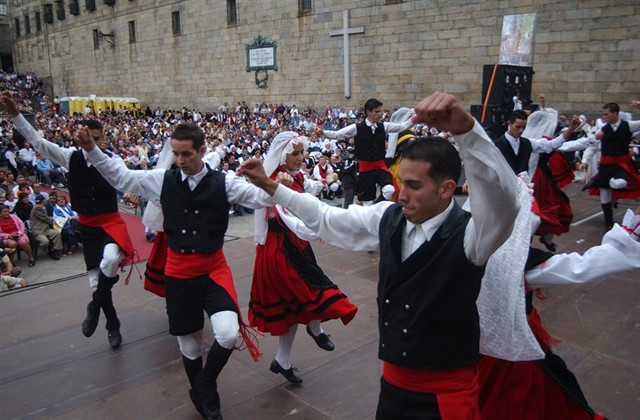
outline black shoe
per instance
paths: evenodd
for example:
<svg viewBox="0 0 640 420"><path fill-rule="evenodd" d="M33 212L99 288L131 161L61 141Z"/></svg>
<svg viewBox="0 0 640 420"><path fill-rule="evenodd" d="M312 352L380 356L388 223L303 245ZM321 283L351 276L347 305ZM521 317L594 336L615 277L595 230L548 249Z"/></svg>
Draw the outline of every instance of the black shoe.
<svg viewBox="0 0 640 420"><path fill-rule="evenodd" d="M59 251L50 251L49 254L50 258L54 259L55 260L60 260L60 255Z"/></svg>
<svg viewBox="0 0 640 420"><path fill-rule="evenodd" d="M117 348L121 345L122 339L122 337L119 331L119 328L112 330L108 332L108 340L110 345L113 349Z"/></svg>
<svg viewBox="0 0 640 420"><path fill-rule="evenodd" d="M548 250L552 252L556 252L557 249L554 243L548 243L544 237L542 235L539 240L547 249Z"/></svg>
<svg viewBox="0 0 640 420"><path fill-rule="evenodd" d="M201 402L196 392L192 389L189 390L189 395L192 402L194 406L200 415L204 418L206 418L206 413L205 413Z"/></svg>
<svg viewBox="0 0 640 420"><path fill-rule="evenodd" d="M95 331L97 327L99 319L100 311L100 305L96 301L92 300L87 306L87 314L86 318L82 321L82 332L85 337L91 337Z"/></svg>
<svg viewBox="0 0 640 420"><path fill-rule="evenodd" d="M295 384L300 384L303 382L302 378L295 375L293 367L285 370L274 358L270 366L270 370L274 373L278 374L279 373L283 375L287 380L289 382Z"/></svg>
<svg viewBox="0 0 640 420"><path fill-rule="evenodd" d="M327 334L323 333L317 336L313 335L308 325L307 324L306 330L308 334L312 337L318 346L319 347L327 351L333 351L335 347L334 345Z"/></svg>
<svg viewBox="0 0 640 420"><path fill-rule="evenodd" d="M217 385L214 381L213 386L205 384L202 372L196 377L195 382L196 391L195 393L199 400L202 408L203 413L201 413L206 420L222 420L219 395L217 391Z"/></svg>

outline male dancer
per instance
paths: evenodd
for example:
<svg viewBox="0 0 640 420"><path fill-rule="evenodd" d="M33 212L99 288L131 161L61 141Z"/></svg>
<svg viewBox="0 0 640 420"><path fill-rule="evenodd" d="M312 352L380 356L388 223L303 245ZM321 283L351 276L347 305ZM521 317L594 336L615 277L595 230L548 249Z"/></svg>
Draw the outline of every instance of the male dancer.
<svg viewBox="0 0 640 420"><path fill-rule="evenodd" d="M506 162L479 125L453 96L437 92L417 104L413 123L422 122L439 130L453 133L464 157L465 169L471 189L473 217L458 206L452 198L462 168L458 152L448 141L438 137L415 139L405 150L399 173L403 181L398 203L382 202L369 207L351 206L347 209L333 208L308 195L299 194L279 186L267 177L258 160L246 161L238 172L248 176L254 184L263 188L322 238L337 246L357 250L380 250L378 297L380 343L379 356L384 362L377 418L479 418L477 377L475 367L479 354L479 323L476 302L485 265L489 257L509 236L519 207L516 197L516 179Z"/></svg>
<svg viewBox="0 0 640 420"><path fill-rule="evenodd" d="M319 133L329 138L340 139L348 139L355 136L355 144L354 153L359 165L359 173L357 179L356 193L359 199L365 206L373 204L376 197L377 186L380 186L381 193L385 200L390 200L395 191L392 176L385 164L385 152L386 133L398 133L410 127L414 124L410 118L401 123L380 122L383 113L382 102L373 98L365 101L364 108L366 118L364 122L352 124L337 131L333 131L318 129Z"/></svg>
<svg viewBox="0 0 640 420"><path fill-rule="evenodd" d="M222 250L231 204L237 204L253 208L273 205L273 201L263 192L231 172L225 175L212 169L202 161L206 150L203 130L190 122L176 127L172 134L171 146L177 168L168 170L163 168L146 171L131 170L109 159L95 147L94 141L86 129L79 132L75 140L85 151L90 161L108 182L118 189L137 194L161 205L168 248L165 270L166 299L170 334L177 336L185 370L191 386L190 396L196 408L206 419L221 419L219 396L217 390L217 377L227 362L240 334L255 360L260 356L257 347L249 338L247 329L239 316L237 297L231 273ZM215 341L209 351L206 363L202 366L202 350L203 309L211 321Z"/></svg>
<svg viewBox="0 0 640 420"><path fill-rule="evenodd" d="M78 212L83 241L84 257L91 287L94 291L87 308L87 315L82 324L82 332L87 337L92 336L97 327L101 308L104 313L110 346L115 349L121 345L120 322L113 304L111 288L120 279L116 271L126 258L131 259L133 255L133 247L124 222L118 211L116 190L87 161L85 152L63 148L42 138L20 113L10 93L5 91L2 95L2 102L8 113L12 116L14 125L37 151L59 165L69 170L69 190L74 209ZM99 147L105 147L102 128L99 122L94 120L86 120L82 123L88 127L88 133ZM112 158L116 165L122 164L120 157L98 150L107 159Z"/></svg>
<svg viewBox="0 0 640 420"><path fill-rule="evenodd" d="M634 166L629 153L629 145L634 132L640 130L640 120L634 121L624 121L619 118L620 107L615 103L608 103L603 106L602 118L605 123L596 134L596 139L601 140L601 157L597 175L584 187L589 189L589 195L599 195L604 217L605 229L610 230L614 223L613 218L612 199L627 198L640 198L640 176ZM582 164L581 169L586 169L586 164Z"/></svg>

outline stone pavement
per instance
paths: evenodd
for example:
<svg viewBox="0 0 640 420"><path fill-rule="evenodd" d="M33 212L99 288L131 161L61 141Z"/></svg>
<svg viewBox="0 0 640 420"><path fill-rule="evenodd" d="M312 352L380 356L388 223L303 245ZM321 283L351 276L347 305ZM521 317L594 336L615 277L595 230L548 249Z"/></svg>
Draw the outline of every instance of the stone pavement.
<svg viewBox="0 0 640 420"><path fill-rule="evenodd" d="M199 419L187 395L189 384L184 374L176 340L168 334L164 300L143 290L141 282L134 278L128 286L118 283L114 289L114 300L122 321L123 346L111 351L107 342L103 318L93 338L82 337L80 328L89 294L82 256L78 254L54 262L44 255L33 268L24 267L24 274L35 286L0 294L0 419L32 418L81 419ZM359 308L357 316L347 327L336 321L328 322L325 327L336 345L334 352L320 350L301 327L293 349L292 359L305 383L295 387L268 370L278 341L268 335L260 338L260 347L265 356L256 364L245 351L234 352L219 381L224 419L374 419L381 363L377 358L377 314L375 304L378 254L345 251L326 244L316 243L314 249L320 265ZM548 298L538 303L543 321L551 333L563 341L556 349L576 375L593 409L612 419L637 419L640 412L640 303L640 279L637 271L612 276L585 286L557 287L546 291ZM232 217L224 252L232 268L243 312L246 316L254 257L252 216ZM579 192L577 184L565 189L572 200L577 225L568 233L558 238L559 252L582 251L599 242L603 232L601 216L591 217L600 211L598 201ZM632 203L625 201L616 212L616 221ZM211 343L211 329L205 328L206 342Z"/></svg>

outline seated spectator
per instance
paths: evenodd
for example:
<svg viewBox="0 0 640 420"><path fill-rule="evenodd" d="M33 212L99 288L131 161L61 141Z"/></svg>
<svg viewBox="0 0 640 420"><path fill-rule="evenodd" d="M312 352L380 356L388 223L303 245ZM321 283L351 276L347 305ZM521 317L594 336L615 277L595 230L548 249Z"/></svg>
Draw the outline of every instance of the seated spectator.
<svg viewBox="0 0 640 420"><path fill-rule="evenodd" d="M28 142L25 142L23 148L19 150L18 155L19 158L18 163L18 168L22 174L26 177L34 173L34 169L36 161L35 152Z"/></svg>
<svg viewBox="0 0 640 420"><path fill-rule="evenodd" d="M49 197L48 201L45 206L45 209L47 213L50 217L53 217L53 211L55 207L57 204L57 198L58 196L56 191L53 191L49 193ZM34 202L35 204L35 200L34 198Z"/></svg>
<svg viewBox="0 0 640 420"><path fill-rule="evenodd" d="M32 267L35 265L35 259L33 255L30 242L25 230L24 224L20 218L13 214L9 214L9 207L5 205L0 210L0 239L2 239L6 248L15 248L19 247L29 257L29 266Z"/></svg>
<svg viewBox="0 0 640 420"><path fill-rule="evenodd" d="M43 185L38 182L34 182L31 187L32 191L32 192L29 196L29 201L33 204L35 204L35 197L39 194L44 196L46 201L47 200L49 199L49 194L45 192L41 191Z"/></svg>
<svg viewBox="0 0 640 420"><path fill-rule="evenodd" d="M44 157L40 157L36 163L36 171L40 174L45 185L49 185L53 189L55 189L56 185L61 188L64 187L64 174L61 169L55 167L55 165L48 158Z"/></svg>
<svg viewBox="0 0 640 420"><path fill-rule="evenodd" d="M79 241L76 236L76 232L79 228L78 213L73 210L71 206L67 201L66 197L60 194L57 198L56 205L53 210L53 218L56 224L60 229L62 235L62 239L67 251L67 255L72 255L73 251L73 248L78 248Z"/></svg>
<svg viewBox="0 0 640 420"><path fill-rule="evenodd" d="M1 292L16 288L28 286L28 282L25 279L6 275L2 274L0 277L0 292Z"/></svg>
<svg viewBox="0 0 640 420"><path fill-rule="evenodd" d="M32 190L29 182L24 176L20 175L19 175L17 179L17 185L13 188L13 192L18 196L21 191L27 192L27 194L31 194Z"/></svg>
<svg viewBox="0 0 640 420"><path fill-rule="evenodd" d="M7 195L0 199L2 202L3 200L3 205L9 206L10 212L13 212L16 204L17 204L18 200L15 195L13 191L10 191Z"/></svg>
<svg viewBox="0 0 640 420"><path fill-rule="evenodd" d="M0 274L4 276L18 277L21 274L22 270L18 267L13 264L8 254L15 252L15 249L5 248L0 248Z"/></svg>
<svg viewBox="0 0 640 420"><path fill-rule="evenodd" d="M31 231L42 248L47 249L49 256L55 260L59 260L63 246L61 232L54 229L54 219L48 216L44 207L47 201L41 194L36 197L36 203L33 207L30 216L30 221Z"/></svg>
<svg viewBox="0 0 640 420"><path fill-rule="evenodd" d="M34 206L29 200L28 194L25 192L20 192L18 195L18 202L15 204L13 212L15 214L23 221L28 229L30 228L29 220L31 216L31 212Z"/></svg>

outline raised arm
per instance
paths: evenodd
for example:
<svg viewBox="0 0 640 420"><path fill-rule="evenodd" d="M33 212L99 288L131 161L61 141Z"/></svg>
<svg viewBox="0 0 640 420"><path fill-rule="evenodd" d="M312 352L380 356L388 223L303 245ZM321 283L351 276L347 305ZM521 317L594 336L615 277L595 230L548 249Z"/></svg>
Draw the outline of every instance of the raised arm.
<svg viewBox="0 0 640 420"><path fill-rule="evenodd" d="M316 127L316 131L319 135L323 135L328 138L333 139L347 139L352 137L356 135L357 131L356 124L351 124L337 131L328 130L324 130L320 127Z"/></svg>
<svg viewBox="0 0 640 420"><path fill-rule="evenodd" d="M144 171L129 170L120 160L110 158L96 146L87 128L83 127L78 132L75 138L77 144L84 149L90 162L111 185L118 190L133 193L152 201L159 201L163 184L165 169L156 169Z"/></svg>
<svg viewBox="0 0 640 420"><path fill-rule="evenodd" d="M345 249L358 250L376 250L379 246L379 224L382 216L387 207L394 203L384 202L369 207L351 206L347 209L336 208L326 204L309 194L301 194L281 185L267 177L260 161L256 159L251 159L244 162L238 169L237 173L244 175L251 180L253 184L267 192L276 202L289 210L322 239L334 245Z"/></svg>
<svg viewBox="0 0 640 420"><path fill-rule="evenodd" d="M470 261L478 266L484 264L492 253L500 247L510 234L519 209L516 193L516 178L503 156L481 127L453 96L437 92L424 100L415 107L415 122L422 122L441 131L452 132L462 155L468 184L472 217L465 231L464 246L465 252Z"/></svg>
<svg viewBox="0 0 640 420"><path fill-rule="evenodd" d="M578 116L574 115L568 128L555 138L550 141L544 139L530 139L532 146L533 152L540 153L549 153L559 148L563 143L569 139L571 135L575 130L581 123Z"/></svg>
<svg viewBox="0 0 640 420"><path fill-rule="evenodd" d="M16 105L10 92L5 91L0 98L2 104L7 112L11 115L14 126L36 150L44 156L46 156L53 162L68 169L70 157L74 150L63 148L42 138L38 132L28 122L20 113Z"/></svg>

